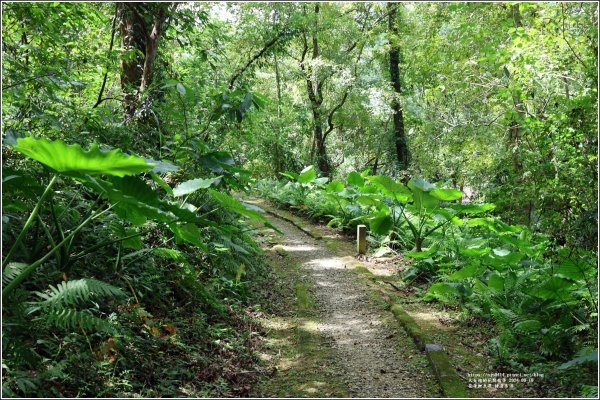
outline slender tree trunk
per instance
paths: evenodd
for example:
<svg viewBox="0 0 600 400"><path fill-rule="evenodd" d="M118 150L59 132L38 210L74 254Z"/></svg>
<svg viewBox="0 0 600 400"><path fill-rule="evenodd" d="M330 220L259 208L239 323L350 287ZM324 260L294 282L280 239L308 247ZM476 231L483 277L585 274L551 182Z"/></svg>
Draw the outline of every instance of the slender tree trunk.
<svg viewBox="0 0 600 400"><path fill-rule="evenodd" d="M326 136L323 129L324 119L324 114L322 108L323 99L322 90L322 83L319 78L317 71L313 68L307 68L304 63L309 48L306 33L303 35L304 43L304 48L300 64L306 78L307 90L313 117L313 135L315 151L315 162L318 168L324 175L331 176L331 168L327 153L325 142ZM315 21L312 38L312 60L316 60L319 56L319 45L317 35L318 27ZM316 20L318 22L318 16L320 9L319 3L316 2L314 11Z"/></svg>
<svg viewBox="0 0 600 400"><path fill-rule="evenodd" d="M121 47L132 53L127 57L123 58L121 62L121 86L124 93L124 124L129 124L134 118L139 105L141 94L145 92L152 81L155 60L157 55L159 41L166 24L170 3L158 3L154 4L142 3L130 3L118 2L117 6L121 21L120 27L121 41ZM146 20L153 20L150 24Z"/></svg>
<svg viewBox="0 0 600 400"><path fill-rule="evenodd" d="M516 171L522 171L522 164L520 158L520 154L518 150L521 142L522 134L522 123L525 117L525 106L521 98L521 93L520 90L512 93L514 111L516 112L516 117L512 118L509 129L509 135L508 146L512 156L513 165ZM518 3L511 6L511 14L515 27L518 28L523 26Z"/></svg>
<svg viewBox="0 0 600 400"><path fill-rule="evenodd" d="M120 28L121 40L121 47L126 51L132 52L121 59L121 87L124 93L124 99L123 103L124 111L124 120L125 124L129 124L133 120L137 107L137 90L141 83L141 78L143 70L141 66L144 64L142 54L145 54L145 38L139 21L137 21L133 10L125 3L118 3L119 12L121 20ZM136 7L136 5L131 5L131 7Z"/></svg>
<svg viewBox="0 0 600 400"><path fill-rule="evenodd" d="M281 86L277 55L274 53L274 62L276 82L277 96L277 120L276 124L277 134L277 138L275 144L275 173L282 172L281 147L279 140L281 136L281 119L282 115L281 106Z"/></svg>
<svg viewBox="0 0 600 400"><path fill-rule="evenodd" d="M409 163L409 152L405 133L403 113L399 98L401 90L399 64L400 60L400 53L397 42L398 34L398 29L396 21L397 17L397 11L398 3L387 2L388 16L388 27L390 38L390 49L389 53L390 63L390 80L394 93L394 98L391 105L393 112L394 135L397 159L400 170L407 170Z"/></svg>
<svg viewBox="0 0 600 400"><path fill-rule="evenodd" d="M154 62L156 58L159 42L167 17L167 8L162 3L158 8L151 31L149 33L146 38L146 48L143 68L140 87L140 92L143 93L152 82Z"/></svg>

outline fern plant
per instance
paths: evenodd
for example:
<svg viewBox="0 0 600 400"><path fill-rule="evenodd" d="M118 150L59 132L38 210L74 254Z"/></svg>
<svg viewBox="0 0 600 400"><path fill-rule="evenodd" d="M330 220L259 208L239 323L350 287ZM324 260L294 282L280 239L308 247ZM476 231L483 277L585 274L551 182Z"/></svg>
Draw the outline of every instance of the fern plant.
<svg viewBox="0 0 600 400"><path fill-rule="evenodd" d="M49 289L45 292L38 292L34 293L42 300L29 303L29 314L40 312L38 319L63 329L78 329L112 332L112 327L107 321L94 315L89 306L92 301L102 298L109 299L115 299L127 296L121 289L104 282L93 279L79 279L60 283L55 286L50 285Z"/></svg>

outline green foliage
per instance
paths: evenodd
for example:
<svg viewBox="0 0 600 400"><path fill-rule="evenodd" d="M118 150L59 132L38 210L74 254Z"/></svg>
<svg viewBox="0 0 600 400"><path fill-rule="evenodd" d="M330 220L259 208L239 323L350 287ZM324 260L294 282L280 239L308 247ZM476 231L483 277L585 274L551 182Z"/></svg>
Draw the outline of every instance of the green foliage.
<svg viewBox="0 0 600 400"><path fill-rule="evenodd" d="M92 145L90 150L84 151L78 144L68 145L61 141L51 141L44 138L36 139L30 137L17 139L16 150L40 162L55 171L62 174L77 177L81 177L87 174L94 175L107 175L121 177L128 175L135 175L151 169L153 165L138 157L125 155L120 149L109 151L100 151L97 144Z"/></svg>
<svg viewBox="0 0 600 400"><path fill-rule="evenodd" d="M507 224L497 217L485 216L496 207L492 204L455 204L449 203L462 198L462 193L454 189L440 187L420 179L410 180L407 186L383 176L368 176L362 186L353 172L354 183L344 187L342 182L335 180L323 187L315 186L304 197L304 203L294 204L312 216L327 216L329 225L344 228L354 221L368 222L376 257L404 249L403 256L415 260L403 275L405 282L432 282L424 298L455 305L480 318L493 319L501 334L490 342L490 349L502 363L543 365L557 359L566 362L586 341L594 342L597 333L591 328L596 322L596 262L587 252L576 252L552 245L548 237L533 233L524 226ZM279 190L290 186L270 181L268 185L257 184L257 189L265 196L278 203L289 206ZM594 357L589 355L565 366L576 366ZM392 238L414 236L411 244Z"/></svg>
<svg viewBox="0 0 600 400"><path fill-rule="evenodd" d="M48 308L59 309L67 306L76 305L81 302L85 302L102 297L124 297L125 295L121 289L100 281L93 279L79 279L60 283L55 286L49 286L48 293L38 292L35 294L44 300L34 303L34 309Z"/></svg>
<svg viewBox="0 0 600 400"><path fill-rule="evenodd" d="M205 179L199 178L188 181L182 183L173 189L173 196L177 197L189 194L194 192L200 189L207 189L219 179L219 177L215 178Z"/></svg>
<svg viewBox="0 0 600 400"><path fill-rule="evenodd" d="M513 369L540 368L563 391L545 393L558 396L597 396L597 382L589 378L592 362L576 362L558 371L597 343L597 38L596 3L422 3L398 6L397 33L390 31L386 3L320 3L320 9L290 2L230 4L213 13L214 4L12 3L2 3L3 250L3 395L14 397L171 397L244 396L255 374L231 374L231 365L251 372L253 343L247 332L245 303L253 294L248 285L260 263L243 217L265 222L260 209L236 200L234 193L246 190L253 177L267 177L253 186L271 200L350 232L358 224L370 225L369 240L378 255L403 253L411 264L402 277L408 284L432 286L428 297L450 302L467 314L495 321L499 334L489 344L490 351ZM91 297L65 307L64 314L40 310L27 314L35 295L81 280L104 282L132 294L127 305L110 301L115 296ZM401 105L411 165L400 170L390 108L393 101ZM393 90L388 72L391 46L400 52L401 93ZM148 60L143 38L164 11L155 57ZM106 354L108 335L116 341L116 362ZM177 326L177 335L162 337L162 325ZM326 177L317 176L323 160L332 166ZM140 64L153 67L142 84ZM132 35L126 35L128 17L136 17ZM312 100L306 78L313 83ZM287 183L271 179L284 175Z"/></svg>

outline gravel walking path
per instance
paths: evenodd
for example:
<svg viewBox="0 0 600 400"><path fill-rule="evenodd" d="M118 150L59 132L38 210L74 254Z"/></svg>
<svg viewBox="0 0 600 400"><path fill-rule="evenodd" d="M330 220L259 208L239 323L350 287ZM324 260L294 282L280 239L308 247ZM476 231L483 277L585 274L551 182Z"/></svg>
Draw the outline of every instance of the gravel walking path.
<svg viewBox="0 0 600 400"><path fill-rule="evenodd" d="M335 361L348 388L353 397L428 397L437 396L435 379L428 368L426 358L415 346L404 330L391 321L384 310L373 302L368 287L353 269L347 258L352 255L353 246L344 239L336 238L336 246L326 246L324 240L315 240L290 223L267 214L269 221L283 233L279 244L292 261L300 264L309 281L313 283L312 291L317 301L319 320L316 328L320 334L328 338L334 351Z"/></svg>

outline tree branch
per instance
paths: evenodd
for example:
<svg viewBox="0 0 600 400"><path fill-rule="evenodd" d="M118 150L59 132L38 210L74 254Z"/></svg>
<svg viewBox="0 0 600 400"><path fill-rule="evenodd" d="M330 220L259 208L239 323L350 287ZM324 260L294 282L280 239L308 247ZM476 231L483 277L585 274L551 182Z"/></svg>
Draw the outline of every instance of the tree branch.
<svg viewBox="0 0 600 400"><path fill-rule="evenodd" d="M116 23L118 10L118 6L115 2L115 13L113 17L111 32L111 38L109 48L109 56L113 48L115 34L116 32ZM108 64L106 70L104 74L103 80L98 96L96 103L92 107L92 109L97 108L102 101L102 97L105 89L108 73Z"/></svg>
<svg viewBox="0 0 600 400"><path fill-rule="evenodd" d="M261 50L257 53L237 72L232 76L229 82L229 90L233 89L235 83L238 78L256 61L260 58L271 48L277 43L280 39L289 34L286 30L282 30L273 38L265 44Z"/></svg>

